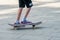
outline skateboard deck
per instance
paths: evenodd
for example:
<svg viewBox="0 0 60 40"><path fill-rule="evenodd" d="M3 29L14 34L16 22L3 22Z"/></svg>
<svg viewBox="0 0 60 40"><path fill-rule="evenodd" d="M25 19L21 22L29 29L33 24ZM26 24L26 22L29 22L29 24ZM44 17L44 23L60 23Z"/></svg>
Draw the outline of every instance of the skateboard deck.
<svg viewBox="0 0 60 40"><path fill-rule="evenodd" d="M27 26L28 25L32 25L33 29L36 25L38 25L42 23L41 21L39 22L34 23L24 24L9 24L7 25L13 26L14 29Z"/></svg>

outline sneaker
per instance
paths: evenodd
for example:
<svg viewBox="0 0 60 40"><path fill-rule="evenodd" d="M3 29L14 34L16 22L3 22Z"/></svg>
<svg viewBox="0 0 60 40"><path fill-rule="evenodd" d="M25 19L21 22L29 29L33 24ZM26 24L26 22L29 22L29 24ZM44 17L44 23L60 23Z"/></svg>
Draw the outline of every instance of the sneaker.
<svg viewBox="0 0 60 40"><path fill-rule="evenodd" d="M32 23L32 22L25 20L26 21L21 21L21 24L28 24Z"/></svg>
<svg viewBox="0 0 60 40"><path fill-rule="evenodd" d="M17 21L13 24L20 24L19 20L15 20Z"/></svg>

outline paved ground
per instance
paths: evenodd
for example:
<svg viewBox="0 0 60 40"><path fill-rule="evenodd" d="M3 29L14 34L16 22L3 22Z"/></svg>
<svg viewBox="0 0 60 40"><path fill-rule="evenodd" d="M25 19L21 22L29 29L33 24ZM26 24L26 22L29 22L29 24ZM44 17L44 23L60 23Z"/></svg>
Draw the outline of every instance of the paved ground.
<svg viewBox="0 0 60 40"><path fill-rule="evenodd" d="M60 40L60 0L54 0L49 2L43 1L45 2L42 1L38 3L38 5L33 6L32 10L31 11L29 16L28 17L29 20L33 22L41 21L44 22L40 25L37 25L35 29L33 30L31 26L26 26L26 28L22 28L21 30L10 30L12 27L7 24L10 23L14 23L15 19L16 21L16 16L18 5L17 4L15 5L16 4L12 5L4 4L5 5L1 4L0 7L0 40ZM22 16L24 14L25 10L25 8L22 13L23 13ZM24 16L20 17L23 18L23 17Z"/></svg>

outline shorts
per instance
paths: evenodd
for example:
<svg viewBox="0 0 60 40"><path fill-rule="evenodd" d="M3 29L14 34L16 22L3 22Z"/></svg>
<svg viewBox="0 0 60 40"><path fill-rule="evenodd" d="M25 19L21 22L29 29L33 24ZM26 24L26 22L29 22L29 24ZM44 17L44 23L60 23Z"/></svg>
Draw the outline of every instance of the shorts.
<svg viewBox="0 0 60 40"><path fill-rule="evenodd" d="M26 6L28 8L32 7L33 5L31 0L19 0L19 6L20 8L24 8Z"/></svg>

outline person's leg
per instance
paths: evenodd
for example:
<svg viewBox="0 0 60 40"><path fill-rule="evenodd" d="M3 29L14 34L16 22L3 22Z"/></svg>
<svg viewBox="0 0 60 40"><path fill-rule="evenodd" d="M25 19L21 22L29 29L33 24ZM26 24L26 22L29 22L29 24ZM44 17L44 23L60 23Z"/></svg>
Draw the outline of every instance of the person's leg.
<svg viewBox="0 0 60 40"><path fill-rule="evenodd" d="M22 19L24 20L20 22L23 24L31 23L33 22L27 21L27 19L28 15L31 9L32 8L26 8L26 12L24 18Z"/></svg>
<svg viewBox="0 0 60 40"><path fill-rule="evenodd" d="M19 8L18 11L16 19L17 19L16 22L16 23L20 23L19 22L21 15L23 8Z"/></svg>
<svg viewBox="0 0 60 40"><path fill-rule="evenodd" d="M27 17L31 9L32 8L26 8L26 12L23 20L26 20Z"/></svg>
<svg viewBox="0 0 60 40"><path fill-rule="evenodd" d="M32 1L30 0L25 0L25 2L27 9L26 7L26 12L22 22L23 22L31 23L29 21L27 22L27 18L32 6L33 6Z"/></svg>
<svg viewBox="0 0 60 40"><path fill-rule="evenodd" d="M24 0L19 0L19 6L17 15L16 20L16 22L14 23L18 24L21 16L22 11L25 6L24 2L22 1Z"/></svg>

